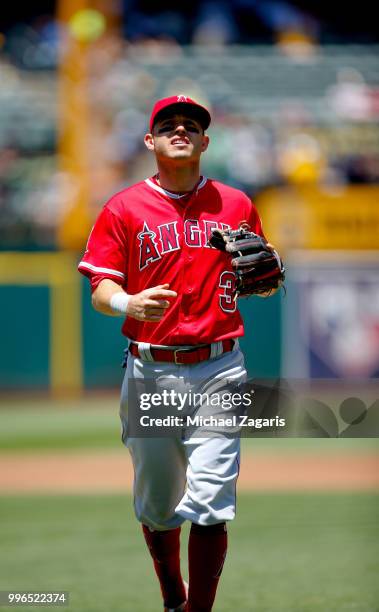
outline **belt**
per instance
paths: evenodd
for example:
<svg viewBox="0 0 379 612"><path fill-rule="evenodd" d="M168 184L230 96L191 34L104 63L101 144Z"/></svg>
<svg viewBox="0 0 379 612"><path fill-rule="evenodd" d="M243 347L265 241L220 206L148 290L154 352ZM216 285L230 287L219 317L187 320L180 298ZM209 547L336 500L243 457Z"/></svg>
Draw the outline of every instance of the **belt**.
<svg viewBox="0 0 379 612"><path fill-rule="evenodd" d="M192 365L210 359L212 344L207 345L172 349L161 348L152 346L150 348L150 353L153 361L162 362L171 362L180 365ZM222 351L218 354L221 354L232 351L235 343L234 339L227 339L222 341ZM134 357L140 357L138 346L136 342L130 342L129 351Z"/></svg>

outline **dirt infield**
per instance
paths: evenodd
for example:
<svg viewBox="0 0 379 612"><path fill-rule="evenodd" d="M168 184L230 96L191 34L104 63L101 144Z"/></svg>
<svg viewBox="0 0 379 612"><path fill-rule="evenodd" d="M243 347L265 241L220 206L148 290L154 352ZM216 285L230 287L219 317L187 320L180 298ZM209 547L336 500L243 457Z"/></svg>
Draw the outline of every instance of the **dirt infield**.
<svg viewBox="0 0 379 612"><path fill-rule="evenodd" d="M78 493L115 493L132 490L133 471L128 452L113 452L20 454L6 453L0 455L0 494L29 493L73 494ZM345 454L338 456L332 454L327 456L290 454L283 455L266 453L254 455L246 453L243 457L238 486L239 491L352 491L379 491L379 457L373 453Z"/></svg>

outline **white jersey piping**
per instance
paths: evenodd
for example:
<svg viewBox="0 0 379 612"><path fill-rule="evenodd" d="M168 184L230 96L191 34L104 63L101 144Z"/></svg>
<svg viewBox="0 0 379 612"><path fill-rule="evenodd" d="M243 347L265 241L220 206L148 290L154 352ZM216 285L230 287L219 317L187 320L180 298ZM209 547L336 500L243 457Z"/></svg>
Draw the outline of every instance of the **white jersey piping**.
<svg viewBox="0 0 379 612"><path fill-rule="evenodd" d="M118 271L102 267L98 267L91 264L87 262L81 262L78 266L79 270L81 268L86 268L94 272L98 273L111 274L122 278L126 278L124 274Z"/></svg>

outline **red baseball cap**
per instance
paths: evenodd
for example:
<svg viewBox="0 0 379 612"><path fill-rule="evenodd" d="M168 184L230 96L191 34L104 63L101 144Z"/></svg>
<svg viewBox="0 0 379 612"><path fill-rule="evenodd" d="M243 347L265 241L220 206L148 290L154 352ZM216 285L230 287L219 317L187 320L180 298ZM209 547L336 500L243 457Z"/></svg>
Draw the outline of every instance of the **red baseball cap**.
<svg viewBox="0 0 379 612"><path fill-rule="evenodd" d="M210 126L211 118L209 111L194 100L184 95L176 95L158 100L154 105L150 119L150 131L151 133L157 120L161 120L166 114L172 114L172 112L176 112L185 114L197 119L205 131Z"/></svg>

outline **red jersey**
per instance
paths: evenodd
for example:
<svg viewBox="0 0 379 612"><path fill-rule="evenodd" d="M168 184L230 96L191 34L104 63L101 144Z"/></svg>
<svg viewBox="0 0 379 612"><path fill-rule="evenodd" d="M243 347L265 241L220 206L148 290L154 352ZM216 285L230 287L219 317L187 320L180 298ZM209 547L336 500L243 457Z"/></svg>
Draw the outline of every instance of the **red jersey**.
<svg viewBox="0 0 379 612"><path fill-rule="evenodd" d="M93 290L103 278L108 278L120 284L127 293L132 294L165 283L169 283L169 289L177 292L177 298L171 300L171 304L161 322L142 322L127 316L122 328L123 334L132 340L160 345L199 345L242 336L244 332L242 319L233 296L235 281L230 256L208 246L207 242L212 228L237 229L241 221L247 221L252 231L263 236L260 218L254 206L244 193L221 183L203 177L194 191L183 195L172 193L160 187L154 178L145 180L114 195L104 206L91 232L84 256L78 267L80 272L89 276Z"/></svg>

